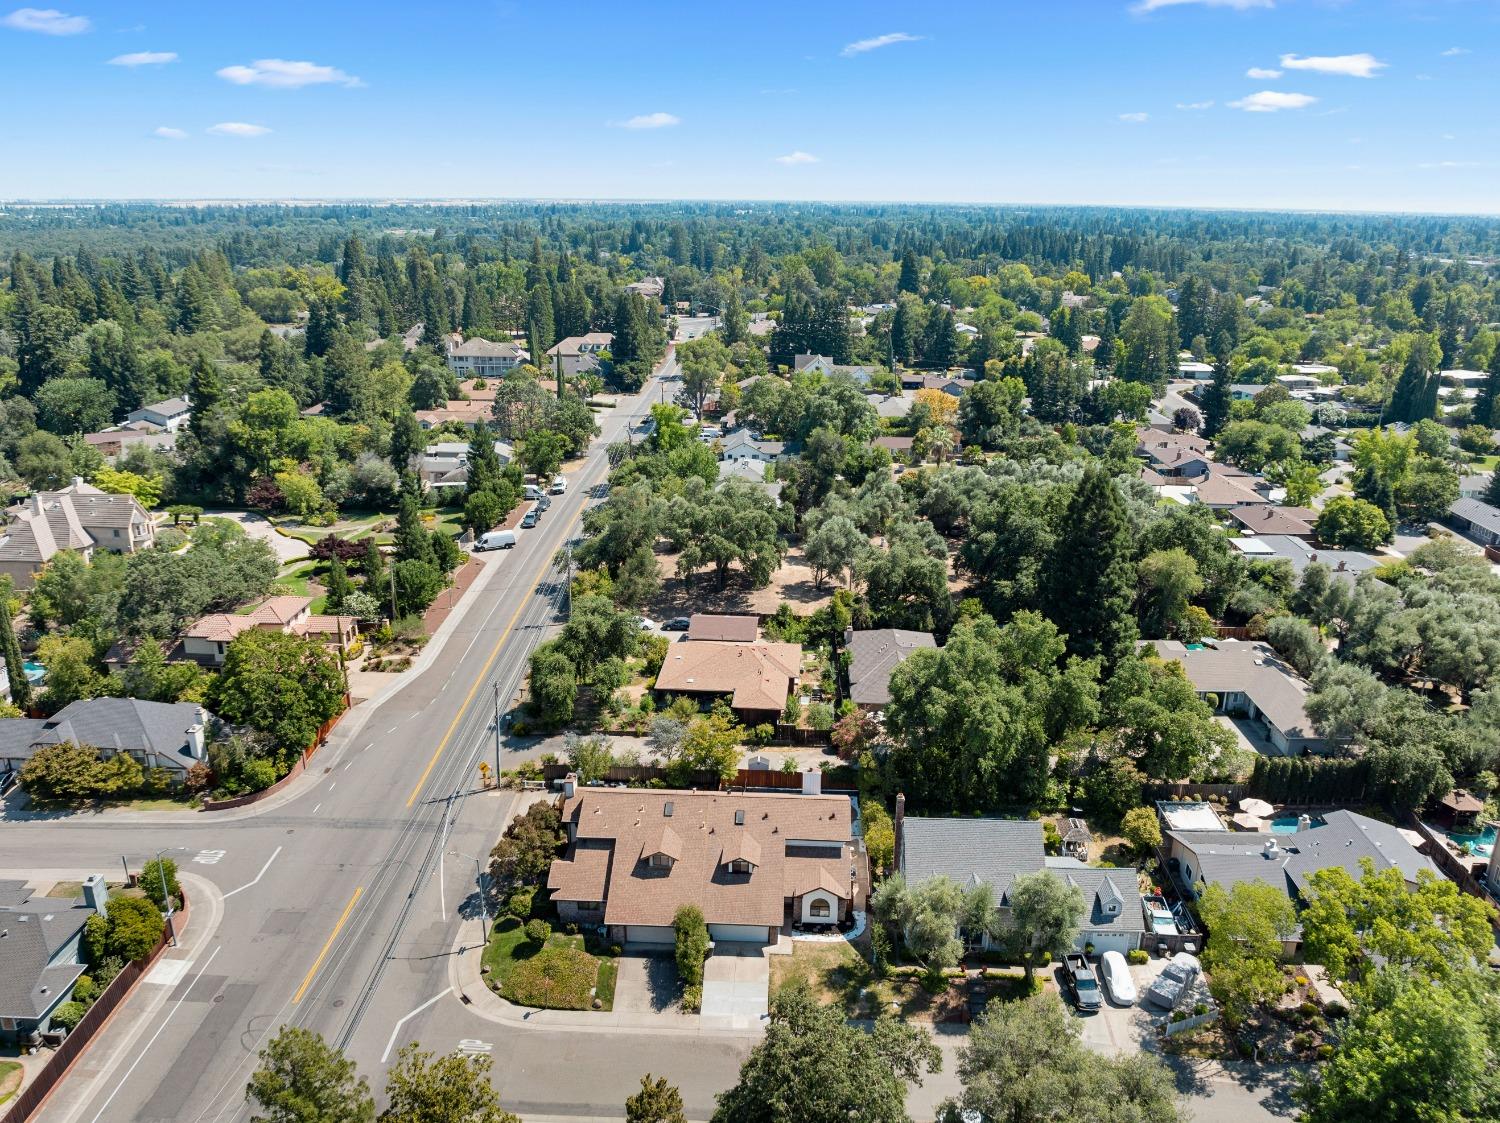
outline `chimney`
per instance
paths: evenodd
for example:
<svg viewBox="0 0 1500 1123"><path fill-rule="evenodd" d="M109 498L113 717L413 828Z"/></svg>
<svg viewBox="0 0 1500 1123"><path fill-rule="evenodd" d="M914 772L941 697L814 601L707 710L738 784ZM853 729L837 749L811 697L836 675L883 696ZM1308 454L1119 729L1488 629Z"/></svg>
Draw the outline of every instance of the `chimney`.
<svg viewBox="0 0 1500 1123"><path fill-rule="evenodd" d="M75 475L73 476L71 485L74 490L80 489L85 483L83 477Z"/></svg>
<svg viewBox="0 0 1500 1123"><path fill-rule="evenodd" d="M82 883L83 897L87 906L103 916L107 911L107 901L108 893L105 879L102 874L95 873L87 877Z"/></svg>
<svg viewBox="0 0 1500 1123"><path fill-rule="evenodd" d="M845 628L843 636L843 640L845 647L849 646L852 642L854 631L851 625Z"/></svg>
<svg viewBox="0 0 1500 1123"><path fill-rule="evenodd" d="M186 728L186 742L190 753L195 760L203 761L205 754L205 727L202 721L197 721Z"/></svg>
<svg viewBox="0 0 1500 1123"><path fill-rule="evenodd" d="M563 778L562 785L562 791L565 798L571 798L575 795L577 783L576 773L569 773Z"/></svg>
<svg viewBox="0 0 1500 1123"><path fill-rule="evenodd" d="M1297 832L1301 832L1306 830L1311 829L1311 819L1308 814L1304 813L1298 816L1297 825Z"/></svg>
<svg viewBox="0 0 1500 1123"><path fill-rule="evenodd" d="M803 795L822 795L822 772L816 769L809 769L801 774L801 790Z"/></svg>
<svg viewBox="0 0 1500 1123"><path fill-rule="evenodd" d="M40 492L34 492L30 499L31 510L36 514L41 515L43 508L42 500Z"/></svg>
<svg viewBox="0 0 1500 1123"><path fill-rule="evenodd" d="M1275 837L1267 839L1263 849L1263 855L1268 859L1274 859L1278 857L1280 852Z"/></svg>
<svg viewBox="0 0 1500 1123"><path fill-rule="evenodd" d="M906 805L906 798L904 793L898 793L895 802L894 827L894 840L895 862L897 870L901 869L903 862L903 829Z"/></svg>

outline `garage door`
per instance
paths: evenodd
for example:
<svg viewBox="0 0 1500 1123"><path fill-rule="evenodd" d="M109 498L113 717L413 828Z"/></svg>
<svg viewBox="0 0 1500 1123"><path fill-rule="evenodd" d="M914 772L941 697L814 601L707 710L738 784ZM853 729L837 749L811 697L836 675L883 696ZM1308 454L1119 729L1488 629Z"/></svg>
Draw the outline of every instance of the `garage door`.
<svg viewBox="0 0 1500 1123"><path fill-rule="evenodd" d="M1077 948L1080 950L1089 943L1093 943L1096 956L1108 951L1117 951L1124 953L1138 946L1138 935L1133 933L1090 933L1080 937Z"/></svg>
<svg viewBox="0 0 1500 1123"><path fill-rule="evenodd" d="M626 927L626 943L636 945L672 946L675 942L674 930L669 926L644 926L635 925Z"/></svg>
<svg viewBox="0 0 1500 1123"><path fill-rule="evenodd" d="M766 925L709 924L708 928L710 936L715 942L742 942L760 944L768 942Z"/></svg>

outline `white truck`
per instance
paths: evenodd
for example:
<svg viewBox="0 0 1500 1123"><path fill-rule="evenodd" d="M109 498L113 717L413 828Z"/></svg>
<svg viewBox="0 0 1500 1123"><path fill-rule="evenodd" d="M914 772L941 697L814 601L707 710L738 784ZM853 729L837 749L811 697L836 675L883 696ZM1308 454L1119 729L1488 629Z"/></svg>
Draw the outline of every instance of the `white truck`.
<svg viewBox="0 0 1500 1123"><path fill-rule="evenodd" d="M513 530L492 530L480 536L475 545L476 552L513 548L516 544L516 536Z"/></svg>

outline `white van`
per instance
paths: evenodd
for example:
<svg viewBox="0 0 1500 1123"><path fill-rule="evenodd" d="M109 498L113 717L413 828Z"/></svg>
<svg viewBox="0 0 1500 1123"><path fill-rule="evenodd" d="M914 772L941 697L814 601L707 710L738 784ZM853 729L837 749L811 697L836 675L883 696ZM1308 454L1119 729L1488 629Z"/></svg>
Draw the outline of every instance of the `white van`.
<svg viewBox="0 0 1500 1123"><path fill-rule="evenodd" d="M566 494L566 479L562 475L558 475L553 478L549 489L551 494L558 495Z"/></svg>
<svg viewBox="0 0 1500 1123"><path fill-rule="evenodd" d="M539 485L535 484L525 484L523 487L523 498L527 500L534 500L541 499L544 493Z"/></svg>
<svg viewBox="0 0 1500 1123"><path fill-rule="evenodd" d="M481 536L476 543L475 548L476 552L513 548L516 544L516 536L513 530L492 530Z"/></svg>

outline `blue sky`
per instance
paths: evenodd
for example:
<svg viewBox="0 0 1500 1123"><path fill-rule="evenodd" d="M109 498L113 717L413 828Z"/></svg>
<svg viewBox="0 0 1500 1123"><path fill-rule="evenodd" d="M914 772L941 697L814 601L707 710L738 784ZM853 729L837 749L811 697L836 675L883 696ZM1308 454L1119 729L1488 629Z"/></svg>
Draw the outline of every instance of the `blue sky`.
<svg viewBox="0 0 1500 1123"><path fill-rule="evenodd" d="M474 197L808 199L1198 205L1357 210L1500 212L1500 3L1490 0L992 0L988 2L682 4L508 0L501 2L122 2L115 0L0 1L0 198L191 198Z"/></svg>

